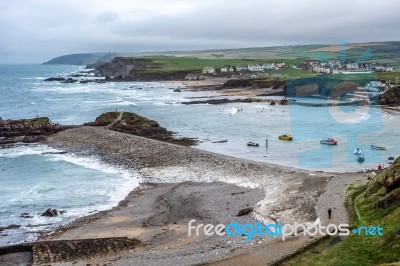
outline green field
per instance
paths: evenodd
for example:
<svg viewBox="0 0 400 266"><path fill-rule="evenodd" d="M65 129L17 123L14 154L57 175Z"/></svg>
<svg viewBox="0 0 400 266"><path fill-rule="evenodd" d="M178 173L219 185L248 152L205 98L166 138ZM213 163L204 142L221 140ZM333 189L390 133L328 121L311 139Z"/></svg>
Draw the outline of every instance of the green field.
<svg viewBox="0 0 400 266"><path fill-rule="evenodd" d="M181 71L186 71L201 72L204 67L213 67L217 69L225 65L231 65L235 67L239 65L243 66L247 66L249 64L259 64L266 63L266 60L255 60L247 59L243 60L239 59L211 59L191 57L186 57L164 56L150 56L145 58L151 59L154 63L159 64L157 68L152 69L152 71L162 71L166 72Z"/></svg>
<svg viewBox="0 0 400 266"><path fill-rule="evenodd" d="M158 58L160 61L165 62L162 56L170 56L205 59L221 59L216 64L211 66L219 66L225 64L237 65L240 61L247 62L260 61L264 62L283 61L289 64L298 64L307 59L315 59L319 60L334 59L339 59L343 61L360 62L371 62L386 63L398 68L400 67L400 42L381 42L379 43L345 44L339 43L331 45L295 45L285 46L226 49L199 50L195 51L171 51L152 53L148 52L142 53L117 53L119 52L84 54L74 54L61 56L49 61L50 64L74 64L83 65L95 63L97 60L104 61L108 61L115 57L147 57ZM180 69L180 67L171 62L171 68ZM231 61L233 58L239 61Z"/></svg>
<svg viewBox="0 0 400 266"><path fill-rule="evenodd" d="M307 59L323 60L332 59L339 59L343 61L360 62L371 62L386 63L396 67L400 67L400 42L382 42L380 43L346 44L339 43L331 45L297 45L287 46L265 47L230 49L209 50L176 52L165 52L159 54L174 56L192 57L214 59L261 59L269 62L286 60L291 64L297 64Z"/></svg>
<svg viewBox="0 0 400 266"><path fill-rule="evenodd" d="M399 184L396 183L396 177L400 171L400 159L398 158L393 166L374 178L368 185L359 184L350 186L348 191L351 195L347 204L351 212L351 225L356 227L363 226L378 225L383 227L383 236L361 236L352 234L344 237L339 243L332 242L333 237L321 243L302 254L283 264L290 265L342 266L377 265L387 263L400 263L400 191ZM389 197L389 191L392 196L399 198L385 208L377 207L377 203L381 200Z"/></svg>

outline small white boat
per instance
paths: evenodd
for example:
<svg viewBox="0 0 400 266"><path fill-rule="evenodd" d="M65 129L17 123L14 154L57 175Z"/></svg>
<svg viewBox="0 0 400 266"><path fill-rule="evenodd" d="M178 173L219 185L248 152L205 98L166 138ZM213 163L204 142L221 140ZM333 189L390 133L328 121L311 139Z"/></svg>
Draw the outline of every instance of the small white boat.
<svg viewBox="0 0 400 266"><path fill-rule="evenodd" d="M361 148L357 148L354 150L354 154L357 155L361 155L362 153L362 149Z"/></svg>
<svg viewBox="0 0 400 266"><path fill-rule="evenodd" d="M371 149L380 150L386 150L386 148L381 146L379 146L371 145Z"/></svg>
<svg viewBox="0 0 400 266"><path fill-rule="evenodd" d="M388 157L388 164L393 164L395 160L395 158L393 157Z"/></svg>
<svg viewBox="0 0 400 266"><path fill-rule="evenodd" d="M259 147L259 144L252 141L249 141L247 144L247 146L258 147Z"/></svg>
<svg viewBox="0 0 400 266"><path fill-rule="evenodd" d="M333 145L337 145L337 140L333 138L329 138L325 140L321 140L320 143L322 144Z"/></svg>

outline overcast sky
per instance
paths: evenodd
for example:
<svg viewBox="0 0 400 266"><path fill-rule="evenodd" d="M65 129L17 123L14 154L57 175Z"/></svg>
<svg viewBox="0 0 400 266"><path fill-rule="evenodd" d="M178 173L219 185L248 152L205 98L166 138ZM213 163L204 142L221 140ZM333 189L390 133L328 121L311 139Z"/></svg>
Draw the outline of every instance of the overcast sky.
<svg viewBox="0 0 400 266"><path fill-rule="evenodd" d="M400 21L399 17L400 1L396 0L367 1L357 0L235 0L224 1L212 0L46 0L0 0L0 63L42 62L63 54L89 52L127 51L131 52L177 50L254 47L279 45L333 43L380 41L400 40Z"/></svg>

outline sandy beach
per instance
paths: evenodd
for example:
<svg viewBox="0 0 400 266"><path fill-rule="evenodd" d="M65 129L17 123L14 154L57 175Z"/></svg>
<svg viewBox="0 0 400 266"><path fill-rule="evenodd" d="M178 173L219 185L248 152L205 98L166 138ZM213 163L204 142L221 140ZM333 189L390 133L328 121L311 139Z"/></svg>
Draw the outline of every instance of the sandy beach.
<svg viewBox="0 0 400 266"><path fill-rule="evenodd" d="M259 88L247 86L243 87L231 88L222 88L223 84L229 80L229 78L223 78L217 77L219 78L210 78L202 80L196 80L174 81L163 81L162 83L166 84L171 83L177 84L178 83L183 85L185 89L189 90L200 91L214 91L223 96L228 96L249 97L255 97L261 94L271 94L279 92L282 92L282 90L273 89L272 87L264 88Z"/></svg>
<svg viewBox="0 0 400 266"><path fill-rule="evenodd" d="M68 243L73 246L70 241L80 241L114 239L129 239L141 241L130 248L96 252L89 256L79 256L64 262L51 253L51 248L34 257L35 265L97 265L192 265L208 263L219 265L240 265L246 261L256 265L265 265L272 264L300 250L305 246L319 239L301 236L291 237L285 241L278 238L258 236L246 241L246 236L205 236L203 232L198 236L188 236L188 221L195 219L194 225L210 223L216 225L220 223L227 224L237 221L241 223L256 223L255 215L271 223L278 221L285 223L311 223L319 216L322 223L327 223L326 210L330 207L334 212L332 223L347 222L348 218L343 203L346 197L344 190L347 185L357 180L367 179L364 174L340 174L308 171L240 159L121 133L98 127L80 127L57 133L48 139L47 145L78 154L92 154L100 156L105 162L117 164L133 171L139 171L143 177L140 187L131 192L119 205L111 209L84 217L60 228L56 232L41 237L39 241L55 241L37 243ZM237 216L238 212L247 208L254 208L253 212L242 216ZM39 258L45 253L46 260ZM90 247L96 249L97 243Z"/></svg>

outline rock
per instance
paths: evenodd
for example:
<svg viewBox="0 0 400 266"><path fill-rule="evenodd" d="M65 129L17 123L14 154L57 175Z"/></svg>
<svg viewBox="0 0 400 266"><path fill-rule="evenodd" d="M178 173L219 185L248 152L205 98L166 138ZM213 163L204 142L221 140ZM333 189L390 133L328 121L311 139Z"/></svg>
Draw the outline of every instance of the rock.
<svg viewBox="0 0 400 266"><path fill-rule="evenodd" d="M398 238L400 238L400 228L397 228L396 232L395 230L395 236Z"/></svg>
<svg viewBox="0 0 400 266"><path fill-rule="evenodd" d="M58 211L56 209L52 209L50 208L48 209L41 214L41 216L50 217L54 217L58 216Z"/></svg>
<svg viewBox="0 0 400 266"><path fill-rule="evenodd" d="M49 155L62 154L66 154L69 152L65 151L61 151L57 152L43 152L42 155Z"/></svg>
<svg viewBox="0 0 400 266"><path fill-rule="evenodd" d="M1 147L19 142L26 143L32 143L44 140L45 136L53 134L67 128L56 124L51 123L50 119L46 117L39 117L32 119L10 120L0 120L0 147Z"/></svg>
<svg viewBox="0 0 400 266"><path fill-rule="evenodd" d="M65 81L66 79L62 77L53 77L49 78L44 80L45 81Z"/></svg>
<svg viewBox="0 0 400 266"><path fill-rule="evenodd" d="M248 207L248 208L241 209L238 213L237 216L240 217L238 216L243 216L248 214L252 212L253 210L253 208L252 207Z"/></svg>
<svg viewBox="0 0 400 266"><path fill-rule="evenodd" d="M16 229L21 227L21 225L12 224L6 227L0 227L0 232L4 231L5 230Z"/></svg>
<svg viewBox="0 0 400 266"><path fill-rule="evenodd" d="M222 99L216 99L202 100L185 102L181 102L181 103L186 105L197 104L213 104L217 105L217 104L236 103L244 103L261 102L265 102L266 100L255 98L236 99L230 99L224 98Z"/></svg>
<svg viewBox="0 0 400 266"><path fill-rule="evenodd" d="M179 89L174 89L173 92L181 92L181 90Z"/></svg>
<svg viewBox="0 0 400 266"><path fill-rule="evenodd" d="M80 82L76 79L69 78L63 81L60 82L62 83L75 83Z"/></svg>
<svg viewBox="0 0 400 266"><path fill-rule="evenodd" d="M112 130L113 130L130 134L159 140L182 145L186 146L190 146L196 144L197 140L190 138L174 138L173 135L174 133L169 131L165 128L160 126L156 121L141 116L135 113L125 112L121 114L120 112L108 112L103 114L96 118L94 125L98 126L107 127Z"/></svg>
<svg viewBox="0 0 400 266"><path fill-rule="evenodd" d="M23 213L19 216L22 218L27 218L25 219L32 218L34 217L32 216L28 213Z"/></svg>
<svg viewBox="0 0 400 266"><path fill-rule="evenodd" d="M271 105L276 105L275 101L271 101L270 104Z"/></svg>
<svg viewBox="0 0 400 266"><path fill-rule="evenodd" d="M282 99L279 104L282 105L287 105L288 104L288 100L286 99Z"/></svg>

